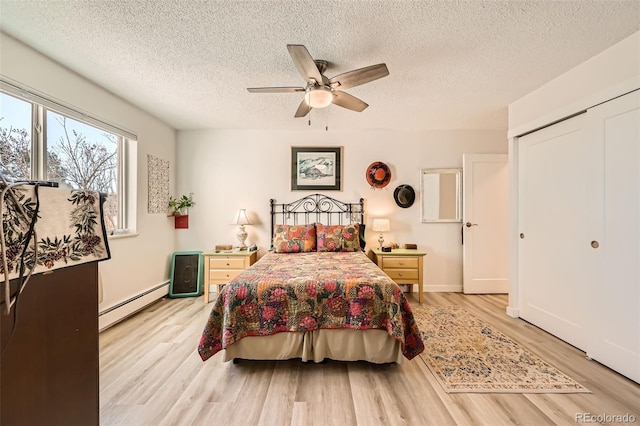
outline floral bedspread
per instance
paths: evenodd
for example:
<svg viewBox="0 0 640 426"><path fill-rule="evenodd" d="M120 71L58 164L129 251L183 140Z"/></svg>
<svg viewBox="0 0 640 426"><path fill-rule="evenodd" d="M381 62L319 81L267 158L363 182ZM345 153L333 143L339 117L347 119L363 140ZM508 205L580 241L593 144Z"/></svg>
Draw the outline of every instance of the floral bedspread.
<svg viewBox="0 0 640 426"><path fill-rule="evenodd" d="M302 332L323 329L385 329L391 337L401 342L403 355L410 360L423 351L424 346L409 304L400 288L362 252L314 252L310 253L268 253L250 268L244 271L225 286L216 300L201 337L198 350L203 361L246 336L261 336L284 332Z"/></svg>

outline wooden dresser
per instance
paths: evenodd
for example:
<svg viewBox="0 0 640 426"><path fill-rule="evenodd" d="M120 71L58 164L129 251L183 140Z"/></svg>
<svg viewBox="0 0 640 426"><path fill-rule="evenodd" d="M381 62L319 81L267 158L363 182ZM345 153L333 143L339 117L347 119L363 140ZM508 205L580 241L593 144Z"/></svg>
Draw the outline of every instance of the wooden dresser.
<svg viewBox="0 0 640 426"><path fill-rule="evenodd" d="M209 303L210 284L217 284L219 294L221 287L250 266L257 260L257 251L235 251L233 252L207 252L203 253L204 259L204 302Z"/></svg>
<svg viewBox="0 0 640 426"><path fill-rule="evenodd" d="M423 257L428 253L417 250L407 249L395 249L390 252L383 252L379 249L373 249L374 261L384 272L398 284L418 284L418 296L419 302L422 303L423 293Z"/></svg>
<svg viewBox="0 0 640 426"><path fill-rule="evenodd" d="M0 342L5 351L0 358L0 423L4 425L47 425L82 426L99 425L99 386L98 303L97 262L92 262L33 275L18 300L18 310L17 323L13 332L13 308L11 316L0 312Z"/></svg>

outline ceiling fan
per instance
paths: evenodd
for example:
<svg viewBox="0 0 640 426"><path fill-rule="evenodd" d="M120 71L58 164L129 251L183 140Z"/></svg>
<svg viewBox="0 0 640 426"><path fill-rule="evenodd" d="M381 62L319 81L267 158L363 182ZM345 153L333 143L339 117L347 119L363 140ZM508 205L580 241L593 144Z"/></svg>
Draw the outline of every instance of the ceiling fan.
<svg viewBox="0 0 640 426"><path fill-rule="evenodd" d="M367 103L341 90L364 84L386 76L389 74L386 64L382 63L346 72L329 79L324 74L329 63L324 60L314 60L304 45L287 44L287 47L295 65L306 82L306 87L271 87L247 88L250 93L275 93L304 92L305 95L295 114L295 118L304 117L314 108L323 108L333 104L354 111L361 112L368 107Z"/></svg>

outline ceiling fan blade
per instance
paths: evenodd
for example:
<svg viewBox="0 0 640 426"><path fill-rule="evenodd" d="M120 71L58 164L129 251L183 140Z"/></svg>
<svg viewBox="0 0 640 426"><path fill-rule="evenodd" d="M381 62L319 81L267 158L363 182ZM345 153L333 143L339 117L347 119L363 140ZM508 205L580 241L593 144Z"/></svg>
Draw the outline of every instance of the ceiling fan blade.
<svg viewBox="0 0 640 426"><path fill-rule="evenodd" d="M304 99L303 99L298 108L296 112L294 117L296 118L300 118L306 116L312 109L312 107L308 105Z"/></svg>
<svg viewBox="0 0 640 426"><path fill-rule="evenodd" d="M364 84L389 75L389 73L386 64L382 63L346 72L330 79L329 84L335 88L344 89L353 87Z"/></svg>
<svg viewBox="0 0 640 426"><path fill-rule="evenodd" d="M322 76L316 64L305 46L288 44L287 47L290 54L296 67L305 80L306 81L313 79L321 85L323 81Z"/></svg>
<svg viewBox="0 0 640 426"><path fill-rule="evenodd" d="M333 104L358 112L361 112L369 106L368 104L361 100L343 91L335 90L333 93Z"/></svg>
<svg viewBox="0 0 640 426"><path fill-rule="evenodd" d="M281 93L298 92L305 91L305 88L301 87L260 87L258 88L247 88L248 91L252 93Z"/></svg>

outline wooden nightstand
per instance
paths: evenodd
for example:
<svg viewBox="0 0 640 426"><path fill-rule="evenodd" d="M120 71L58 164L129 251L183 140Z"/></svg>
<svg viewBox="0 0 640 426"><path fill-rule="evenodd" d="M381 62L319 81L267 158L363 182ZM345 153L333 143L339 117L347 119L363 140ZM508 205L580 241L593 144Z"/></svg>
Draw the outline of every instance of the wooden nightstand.
<svg viewBox="0 0 640 426"><path fill-rule="evenodd" d="M423 257L428 253L417 250L403 249L395 249L390 252L383 252L379 249L374 249L373 252L375 256L374 261L384 272L398 284L418 284L419 297L419 303L422 303L423 291Z"/></svg>
<svg viewBox="0 0 640 426"><path fill-rule="evenodd" d="M221 287L250 266L257 260L257 251L240 251L238 252L207 252L203 253L204 259L204 302L209 303L210 284L217 284L219 294Z"/></svg>

